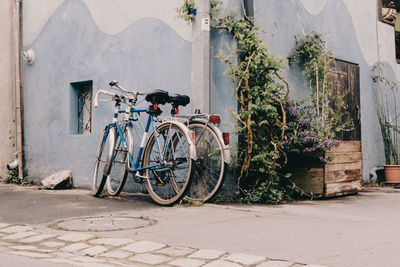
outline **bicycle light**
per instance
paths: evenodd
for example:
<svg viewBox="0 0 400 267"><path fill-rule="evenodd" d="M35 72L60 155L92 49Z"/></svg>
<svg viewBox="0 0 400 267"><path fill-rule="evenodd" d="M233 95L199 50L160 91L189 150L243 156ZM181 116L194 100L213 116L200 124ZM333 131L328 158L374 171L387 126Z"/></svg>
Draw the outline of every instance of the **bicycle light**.
<svg viewBox="0 0 400 267"><path fill-rule="evenodd" d="M225 145L229 145L230 141L229 134L228 132L223 132L222 134L224 143Z"/></svg>
<svg viewBox="0 0 400 267"><path fill-rule="evenodd" d="M218 115L210 115L209 120L210 123L216 124L220 124L221 120L221 117Z"/></svg>

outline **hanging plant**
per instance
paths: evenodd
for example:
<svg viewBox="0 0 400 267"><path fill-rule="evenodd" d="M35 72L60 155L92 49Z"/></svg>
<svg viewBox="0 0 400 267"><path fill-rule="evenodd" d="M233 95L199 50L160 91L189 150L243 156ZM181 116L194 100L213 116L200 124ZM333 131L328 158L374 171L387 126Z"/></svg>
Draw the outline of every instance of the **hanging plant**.
<svg viewBox="0 0 400 267"><path fill-rule="evenodd" d="M191 22L194 21L195 17L197 14L197 10L195 6L195 0L184 0L182 6L175 9L177 10L178 15L177 17L182 19L187 22ZM223 4L223 0L210 0L210 18L212 18L215 16L215 12L218 5Z"/></svg>

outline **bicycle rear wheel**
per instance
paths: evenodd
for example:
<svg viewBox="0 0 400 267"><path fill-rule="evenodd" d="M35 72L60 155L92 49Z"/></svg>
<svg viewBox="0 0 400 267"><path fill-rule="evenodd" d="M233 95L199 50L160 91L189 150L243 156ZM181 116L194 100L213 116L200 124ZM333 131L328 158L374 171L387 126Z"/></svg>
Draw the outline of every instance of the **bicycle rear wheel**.
<svg viewBox="0 0 400 267"><path fill-rule="evenodd" d="M132 130L128 126L124 130L124 135L125 143L118 133L115 140L115 145L113 154L112 159L112 163L110 167L110 172L107 179L107 191L110 195L115 196L119 195L123 188L126 181L128 174L129 160L128 151L132 156L133 148L133 139Z"/></svg>
<svg viewBox="0 0 400 267"><path fill-rule="evenodd" d="M223 147L221 142L216 133L209 127L205 124L197 122L188 124L189 129L195 132L196 139L195 141L198 160L194 164L194 169L192 177L191 185L185 197L190 200L201 201L205 202L211 200L217 193L223 182L225 171L225 164L223 156Z"/></svg>
<svg viewBox="0 0 400 267"><path fill-rule="evenodd" d="M114 146L115 138L115 129L113 127L105 129L105 130L100 143L97 157L96 157L93 176L92 181L92 195L97 197L97 196L101 195L109 173L110 169L113 150Z"/></svg>
<svg viewBox="0 0 400 267"><path fill-rule="evenodd" d="M147 168L145 172L145 182L146 188L149 194L155 202L161 205L171 205L183 198L190 183L190 179L192 171L192 160L190 156L190 145L183 130L175 124L163 124L156 128L156 134L151 135L146 146L143 159L143 167Z"/></svg>

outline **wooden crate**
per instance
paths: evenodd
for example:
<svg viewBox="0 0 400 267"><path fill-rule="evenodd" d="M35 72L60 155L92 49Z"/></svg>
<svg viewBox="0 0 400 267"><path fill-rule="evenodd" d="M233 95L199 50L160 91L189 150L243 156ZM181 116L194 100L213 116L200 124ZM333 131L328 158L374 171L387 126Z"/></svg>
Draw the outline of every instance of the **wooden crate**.
<svg viewBox="0 0 400 267"><path fill-rule="evenodd" d="M361 189L362 181L362 158L361 141L340 141L339 144L326 153L326 157L332 156L333 160L322 166L318 166L314 168L297 168L291 179L303 190L308 193L312 193L317 196L328 197L356 193Z"/></svg>

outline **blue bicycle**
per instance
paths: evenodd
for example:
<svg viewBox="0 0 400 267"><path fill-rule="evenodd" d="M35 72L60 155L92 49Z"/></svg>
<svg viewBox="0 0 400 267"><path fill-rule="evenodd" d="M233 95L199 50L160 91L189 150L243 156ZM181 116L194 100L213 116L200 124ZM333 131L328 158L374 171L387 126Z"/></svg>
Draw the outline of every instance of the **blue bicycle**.
<svg viewBox="0 0 400 267"><path fill-rule="evenodd" d="M126 94L118 94L103 90L98 90L94 100L94 106L98 107L98 99L101 94L111 96L115 106L112 122L106 125L101 140L95 163L92 185L93 196L100 196L106 183L109 191L119 193L125 183L119 180L126 179L128 172L133 173L133 177L136 182L145 183L147 191L154 201L161 205L171 205L183 198L190 185L191 177L193 170L193 163L196 159L195 137L193 132L181 122L170 120L156 123L158 115L162 114L158 106L166 103L169 99L168 92L162 90L158 90L145 94L134 91L126 91L114 81L109 84L122 90ZM138 127L143 129L139 147L135 156L133 151L134 143L132 128L138 132ZM136 109L138 95L145 95L145 100L151 103L148 109ZM137 118L140 113L147 113L148 117L144 127ZM124 119L120 122L118 118L120 113L125 113ZM125 109L121 110L121 104L127 105Z"/></svg>

